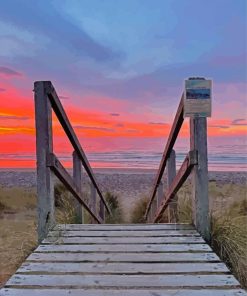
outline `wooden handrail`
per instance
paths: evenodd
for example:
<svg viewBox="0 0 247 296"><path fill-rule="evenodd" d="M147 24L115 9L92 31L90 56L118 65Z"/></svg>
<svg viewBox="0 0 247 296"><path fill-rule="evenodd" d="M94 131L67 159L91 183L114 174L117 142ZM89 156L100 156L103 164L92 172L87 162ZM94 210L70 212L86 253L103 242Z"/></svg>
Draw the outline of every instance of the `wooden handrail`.
<svg viewBox="0 0 247 296"><path fill-rule="evenodd" d="M47 166L50 167L58 178L66 187L73 195L79 202L88 212L98 223L102 223L103 222L101 218L97 217L95 213L90 209L83 199L82 195L78 189L71 176L70 175L55 155L56 154L51 153L47 158Z"/></svg>
<svg viewBox="0 0 247 296"><path fill-rule="evenodd" d="M167 192L164 196L164 199L157 211L154 220L155 223L159 221L162 217L162 215L167 207L169 203L175 196L178 191L186 180L190 173L192 169L197 163L197 151L190 151L188 155L186 157L177 174Z"/></svg>
<svg viewBox="0 0 247 296"><path fill-rule="evenodd" d="M146 211L145 216L146 220L151 207L151 206L156 194L156 192L162 177L163 176L167 161L173 148L180 130L182 126L184 120L183 115L183 102L184 96L182 95L175 117L165 148L160 164L157 175L156 176L151 195Z"/></svg>
<svg viewBox="0 0 247 296"><path fill-rule="evenodd" d="M35 99L36 144L37 154L37 184L38 206L38 239L40 243L46 236L48 232L55 224L54 203L54 191L53 172L72 194L75 198L74 203L76 213L78 213L78 221L82 222L83 218L81 207L84 207L97 223L104 223L104 208L111 216L111 212L100 190L90 165L70 122L55 90L55 89L50 81L38 81L34 83ZM53 152L52 119L52 108L74 149L73 158L73 179L57 158ZM96 191L100 199L100 209L94 207L94 209L83 200L81 189L82 173L81 168L82 164L90 179L95 192L96 199Z"/></svg>
<svg viewBox="0 0 247 296"><path fill-rule="evenodd" d="M68 118L66 113L60 101L55 89L50 81L49 81L46 86L46 91L51 103L51 105L57 117L65 132L73 147L78 154L85 169L90 179L95 187L97 192L105 207L108 213L110 214L110 210L100 190L96 180L92 171L92 169L82 148L78 139Z"/></svg>
<svg viewBox="0 0 247 296"><path fill-rule="evenodd" d="M184 114L184 103L187 103L184 98L184 93L182 96L171 129L159 167L151 192L149 201L146 210L144 218L149 223L158 223L162 218L164 212L168 206L173 212L173 218L177 219L177 202L177 198L176 194L190 175L191 175L192 203L192 219L196 228L205 239L209 241L210 239L210 214L208 192L208 170L207 147L207 119L202 111L198 111L190 114L190 150L178 172L176 174L176 154L173 148L184 120L184 116L188 116L188 112ZM165 195L164 192L162 179L166 166L167 168L167 186L168 188ZM200 103L200 96L197 100L193 100L197 103ZM171 219L170 210L168 216L169 223ZM202 103L200 107L204 107Z"/></svg>

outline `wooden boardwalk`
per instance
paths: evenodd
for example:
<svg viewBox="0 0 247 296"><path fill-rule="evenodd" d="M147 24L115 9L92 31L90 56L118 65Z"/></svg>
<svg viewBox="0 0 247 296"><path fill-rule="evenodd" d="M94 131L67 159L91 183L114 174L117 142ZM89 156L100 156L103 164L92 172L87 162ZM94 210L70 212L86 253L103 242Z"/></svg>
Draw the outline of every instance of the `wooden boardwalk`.
<svg viewBox="0 0 247 296"><path fill-rule="evenodd" d="M9 280L4 288L0 292L0 296L104 296L108 295L117 296L169 296L173 295L180 296L247 296L246 292L241 290L238 282L225 266L192 226L181 224L99 225L71 224L73 225L57 225L29 257Z"/></svg>

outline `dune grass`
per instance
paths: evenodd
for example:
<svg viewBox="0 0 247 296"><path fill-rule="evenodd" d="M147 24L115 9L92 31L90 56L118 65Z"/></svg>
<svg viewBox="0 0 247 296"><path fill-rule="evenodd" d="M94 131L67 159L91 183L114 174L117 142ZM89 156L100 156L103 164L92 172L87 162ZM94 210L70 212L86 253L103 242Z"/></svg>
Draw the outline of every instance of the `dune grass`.
<svg viewBox="0 0 247 296"><path fill-rule="evenodd" d="M111 211L112 215L108 215L110 214L106 213L106 223L109 224L123 223L123 212L122 207L119 200L119 197L112 193L108 192L105 194L105 198L108 205Z"/></svg>
<svg viewBox="0 0 247 296"><path fill-rule="evenodd" d="M244 198L235 202L230 205L229 208L225 209L224 214L220 211L215 211L212 213L211 226L211 241L212 247L222 260L224 260L230 269L233 273L238 279L245 288L247 288L247 220L247 202L246 198Z"/></svg>
<svg viewBox="0 0 247 296"><path fill-rule="evenodd" d="M14 273L17 268L36 246L37 242L36 227L36 196L34 188L6 188L0 187L0 287L4 284L7 279Z"/></svg>
<svg viewBox="0 0 247 296"><path fill-rule="evenodd" d="M209 195L211 207L211 245L213 249L226 264L240 282L244 288L247 288L247 203L246 187L243 185L228 184L220 185L213 181L209 183ZM192 212L191 189L191 185L188 180L180 190L179 189L177 205L178 217L177 223L192 223ZM144 223L144 216L148 198L144 196L137 200L131 214L131 223ZM168 215L166 210L161 221L166 224Z"/></svg>
<svg viewBox="0 0 247 296"><path fill-rule="evenodd" d="M144 217L148 203L149 199L147 196L140 196L138 200L136 201L133 209L132 210L130 217L131 223L145 223L145 217Z"/></svg>

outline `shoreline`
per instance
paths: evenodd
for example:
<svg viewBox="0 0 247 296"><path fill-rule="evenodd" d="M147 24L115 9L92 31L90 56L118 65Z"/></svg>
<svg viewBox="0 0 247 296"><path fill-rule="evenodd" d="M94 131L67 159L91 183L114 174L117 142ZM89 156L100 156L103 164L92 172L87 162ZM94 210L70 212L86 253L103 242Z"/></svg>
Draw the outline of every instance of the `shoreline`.
<svg viewBox="0 0 247 296"><path fill-rule="evenodd" d="M107 173L105 174L114 173L132 173L141 174L143 173L154 174L158 172L158 167L157 169L145 168L97 168L93 168L92 166L92 170L96 173ZM36 172L36 168L0 168L0 173L3 172L13 172L11 171L20 172ZM243 170L239 169L241 170L208 170L209 174L214 173L240 173L247 174L247 170ZM68 171L72 171L72 168L69 168L65 167ZM177 170L179 169L178 167Z"/></svg>

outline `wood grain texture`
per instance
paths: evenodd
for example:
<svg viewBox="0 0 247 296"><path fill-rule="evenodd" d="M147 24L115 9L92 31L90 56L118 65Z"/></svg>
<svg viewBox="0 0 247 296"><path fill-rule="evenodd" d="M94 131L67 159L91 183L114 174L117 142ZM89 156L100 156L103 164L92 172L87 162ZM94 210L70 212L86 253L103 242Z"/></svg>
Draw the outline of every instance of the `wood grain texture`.
<svg viewBox="0 0 247 296"><path fill-rule="evenodd" d="M210 240L210 218L208 191L208 165L207 142L207 118L190 118L190 145L191 149L195 149L198 153L198 164L193 168L192 175L192 211L194 224L203 237L208 241Z"/></svg>
<svg viewBox="0 0 247 296"><path fill-rule="evenodd" d="M74 183L77 187L81 195L82 193L82 167L80 159L77 152L75 150L73 153L73 177ZM80 202L75 198L73 198L73 200L75 211L76 217L79 224L83 223L84 218L83 215L82 206Z"/></svg>
<svg viewBox="0 0 247 296"><path fill-rule="evenodd" d="M66 231L65 225L58 225L56 229L61 228L60 232L68 233L68 237L58 237L55 244L49 244L43 243L31 254L7 283L4 289L0 290L0 296L102 296L107 295L117 296L121 295L126 296L192 296L246 296L245 292L241 290L238 281L231 275L229 270L203 241L201 237L193 236L194 231L184 225L167 225L162 224L140 225L93 225L73 224ZM175 234L174 226L178 228L179 236L159 237L164 233ZM83 233L90 236L84 237L70 237L70 235ZM62 244L61 240L73 240L73 244ZM90 231L96 235L113 235L105 237L89 235ZM50 233L52 235L59 233L59 229ZM121 232L124 236L119 237L114 236ZM139 231L142 235L138 238ZM189 240L194 242L184 243ZM151 239L152 243L146 243ZM184 236L179 235L184 232ZM172 243L173 239L177 242ZM108 231L105 227L109 227Z"/></svg>
<svg viewBox="0 0 247 296"><path fill-rule="evenodd" d="M188 224L171 224L173 223L167 224L162 223L158 224L107 224L101 225L93 224L85 224L81 225L73 224L58 224L52 229L57 230L67 230L65 231L73 230L77 230L81 231L83 230L98 231L111 230L118 231L122 230L127 231L125 230L132 231L140 231L145 230L143 231L150 230L154 231L161 230L192 230L196 229L192 225Z"/></svg>
<svg viewBox="0 0 247 296"><path fill-rule="evenodd" d="M134 253L66 253L66 257L64 253L33 253L25 260L30 261L40 261L47 262L51 261L68 262L115 262L194 262L198 261L203 262L218 262L220 261L217 255L213 253L191 253L187 252L185 253L150 253L146 254Z"/></svg>
<svg viewBox="0 0 247 296"><path fill-rule="evenodd" d="M54 289L20 289L22 288L15 289L11 288L7 288L0 291L0 296L110 296L108 295L117 296L247 296L247 294L244 290L238 289L192 289L165 289L148 289L150 290L142 289L135 290L131 289L120 289L116 290L108 289L104 290L100 289Z"/></svg>
<svg viewBox="0 0 247 296"><path fill-rule="evenodd" d="M87 274L85 273L102 274L160 274L199 273L224 273L229 272L225 264L221 263L151 263L153 264L142 263L134 264L132 265L128 263L112 263L108 262L92 263L62 263L38 262L40 263L32 262L26 262L19 268L18 273L38 273L42 274L53 273L59 274L60 273L80 273Z"/></svg>
<svg viewBox="0 0 247 296"><path fill-rule="evenodd" d="M179 243L206 243L201 237L173 237L62 237L59 236L55 237L49 237L43 240L43 243L48 244L165 244L172 243L170 244Z"/></svg>
<svg viewBox="0 0 247 296"><path fill-rule="evenodd" d="M105 244L74 245L69 245L58 244L54 245L40 245L34 252L69 252L67 253L74 252L116 252L123 252L127 253L132 252L146 253L146 252L150 253L175 252L212 252L212 249L206 244L115 244L111 245Z"/></svg>
<svg viewBox="0 0 247 296"><path fill-rule="evenodd" d="M171 185L176 176L176 154L174 149L172 149L172 150L169 157L167 161L167 187L169 188ZM178 221L177 208L177 195L175 195L172 200L169 204L168 206L169 216L169 222L174 222Z"/></svg>
<svg viewBox="0 0 247 296"><path fill-rule="evenodd" d="M182 236L199 236L198 232L194 230L174 230L164 231L166 230L151 231L145 230L147 231L113 231L115 230L107 231L108 230L102 231L92 231L88 230L80 231L76 231L70 230L72 231L50 231L49 236L71 237L161 237Z"/></svg>
<svg viewBox="0 0 247 296"><path fill-rule="evenodd" d="M77 288L88 288L92 287L105 288L111 287L126 288L147 288L158 287L162 288L177 287L183 288L188 287L200 288L214 287L239 288L239 284L235 278L231 275L74 275L66 274L66 276L62 275L32 275L16 274L7 282L6 287L10 286L14 286L49 287L69 287L73 286Z"/></svg>
<svg viewBox="0 0 247 296"><path fill-rule="evenodd" d="M37 192L38 232L38 241L41 242L43 238L47 235L48 231L53 227L55 223L54 206L54 193L53 174L49 167L47 167L46 162L47 155L53 151L52 130L52 109L46 93L46 88L49 82L45 81L42 82L38 81L34 83L35 105L35 113L36 135L36 144L37 166Z"/></svg>

